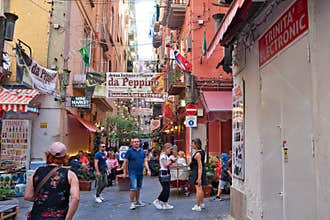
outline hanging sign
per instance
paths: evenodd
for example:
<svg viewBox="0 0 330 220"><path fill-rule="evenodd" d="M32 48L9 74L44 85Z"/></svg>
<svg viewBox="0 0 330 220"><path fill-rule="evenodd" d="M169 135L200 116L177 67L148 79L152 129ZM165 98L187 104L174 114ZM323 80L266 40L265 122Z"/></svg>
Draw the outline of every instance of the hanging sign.
<svg viewBox="0 0 330 220"><path fill-rule="evenodd" d="M29 72L32 79L33 84L33 88L34 88L45 94L54 94L56 88L57 76L58 76L57 72L46 68L41 66L33 60L32 59L32 63L29 69Z"/></svg>
<svg viewBox="0 0 330 220"><path fill-rule="evenodd" d="M163 74L159 73L147 73L125 72L108 72L106 82L107 94L107 98L159 98L164 99L164 78Z"/></svg>
<svg viewBox="0 0 330 220"><path fill-rule="evenodd" d="M265 32L259 40L259 66L261 66L273 57L280 51L286 47L304 33L308 30L308 5L307 0L298 0L289 7L289 9L271 26L272 27Z"/></svg>
<svg viewBox="0 0 330 220"><path fill-rule="evenodd" d="M90 108L90 101L87 97L83 96L75 96L71 97L71 107L76 108Z"/></svg>

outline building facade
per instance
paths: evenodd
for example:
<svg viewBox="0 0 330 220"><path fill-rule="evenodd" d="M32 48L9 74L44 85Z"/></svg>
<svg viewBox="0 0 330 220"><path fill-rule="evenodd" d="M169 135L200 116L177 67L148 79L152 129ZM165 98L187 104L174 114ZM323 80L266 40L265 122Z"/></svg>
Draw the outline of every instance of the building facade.
<svg viewBox="0 0 330 220"><path fill-rule="evenodd" d="M219 26L219 23L226 12L227 8L214 4L209 1L160 1L160 14L161 34L163 42L160 58L167 80L167 89L169 96L175 96L167 102L164 108L166 108L170 105L174 113L172 121L176 121L178 123L171 124L165 123L167 135L172 136L179 146L189 155L191 151L190 147L191 143L190 140L199 137L202 141L203 145L209 154L217 155L221 152L228 152L231 147L231 102L227 102L226 108L220 108L217 105L212 108L207 107L211 104L209 100L215 98L216 103L223 103L223 99L222 94L227 97L231 97L232 79L231 75L227 73L218 65L223 57L223 50L220 46L214 53L214 56L206 60L206 48ZM196 104L199 111L196 122L197 127L188 127L185 120L186 112L185 104ZM183 71L178 68L173 53L175 49L190 63L192 67L190 71Z"/></svg>
<svg viewBox="0 0 330 220"><path fill-rule="evenodd" d="M233 56L234 60L233 64L235 83L233 92L234 96L234 104L240 97L244 97L240 105L236 105L237 111L233 115L234 127L241 127L239 134L233 128L233 172L234 176L231 194L231 215L236 219L328 219L329 210L326 204L329 197L328 187L330 179L325 173L330 162L328 158L329 142L328 112L329 102L326 95L329 78L327 73L329 52L328 38L330 33L326 27L329 20L327 10L330 6L330 2L324 1L294 0L292 1L269 1L260 3L256 1L234 1L222 26L221 33L214 35L215 42L224 45L234 45Z"/></svg>
<svg viewBox="0 0 330 220"><path fill-rule="evenodd" d="M128 62L127 50L128 34L125 30L129 22L126 15L130 5L114 1L105 1L101 4L91 1L84 0L78 1L31 1L25 2L23 8L20 1L9 1L1 0L2 11L15 13L19 18L16 23L14 41L5 44L6 50L12 59L10 70L11 74L1 79L1 86L5 92L9 91L19 95L18 88L28 92L32 85L24 82L17 82L15 55L13 50L18 39L22 41L22 47L29 56L29 47L32 52L32 58L41 66L57 73L56 92L51 95L46 95L36 89L34 90L39 94L23 106L35 107L36 111L33 115L29 110L27 114L20 111L5 111L6 103L0 103L2 107L1 119L26 119L31 127L29 144L30 148L27 156L32 160L38 160L43 158L43 153L53 141L62 141L68 146L69 154L75 154L80 150L93 151L93 135L98 129L95 124L104 125L106 117L112 112L112 101L107 99L95 89L94 95L87 97L89 93L86 78L87 73L104 73L110 71L126 71ZM89 107L83 108L71 105L71 97L78 97L89 98ZM81 50L85 45L87 49L88 60L83 61Z"/></svg>

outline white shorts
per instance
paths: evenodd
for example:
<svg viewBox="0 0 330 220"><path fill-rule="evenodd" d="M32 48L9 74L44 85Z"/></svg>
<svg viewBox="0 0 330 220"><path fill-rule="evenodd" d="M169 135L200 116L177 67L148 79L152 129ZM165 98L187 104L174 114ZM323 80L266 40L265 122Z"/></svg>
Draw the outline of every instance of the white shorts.
<svg viewBox="0 0 330 220"><path fill-rule="evenodd" d="M221 180L219 180L218 188L220 189L224 189L227 184L229 185L231 184L227 181Z"/></svg>

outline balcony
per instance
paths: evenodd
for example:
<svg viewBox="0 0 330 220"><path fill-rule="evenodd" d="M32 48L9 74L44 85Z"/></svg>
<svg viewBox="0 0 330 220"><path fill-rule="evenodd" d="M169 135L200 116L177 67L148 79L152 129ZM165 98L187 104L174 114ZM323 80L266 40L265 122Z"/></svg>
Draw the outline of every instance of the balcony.
<svg viewBox="0 0 330 220"><path fill-rule="evenodd" d="M84 74L74 74L73 77L73 88L79 89L81 88L85 88L86 86L86 75Z"/></svg>
<svg viewBox="0 0 330 220"><path fill-rule="evenodd" d="M163 18L162 23L163 25L167 25L168 27L169 28L174 30L179 29L181 28L184 22L186 10L186 4L185 0L168 0L167 2L167 6L165 9Z"/></svg>
<svg viewBox="0 0 330 220"><path fill-rule="evenodd" d="M185 75L181 72L175 69L170 69L167 75L167 91L169 95L178 95L185 91L184 76Z"/></svg>

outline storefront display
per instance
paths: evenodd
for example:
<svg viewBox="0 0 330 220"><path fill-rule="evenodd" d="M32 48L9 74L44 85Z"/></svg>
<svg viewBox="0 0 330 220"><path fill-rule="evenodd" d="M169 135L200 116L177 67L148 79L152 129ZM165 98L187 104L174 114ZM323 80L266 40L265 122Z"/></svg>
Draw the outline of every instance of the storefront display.
<svg viewBox="0 0 330 220"><path fill-rule="evenodd" d="M1 161L9 161L15 164L15 168L22 167L27 167L29 162L30 140L30 125L29 120L9 120L5 119L2 121L1 142Z"/></svg>

